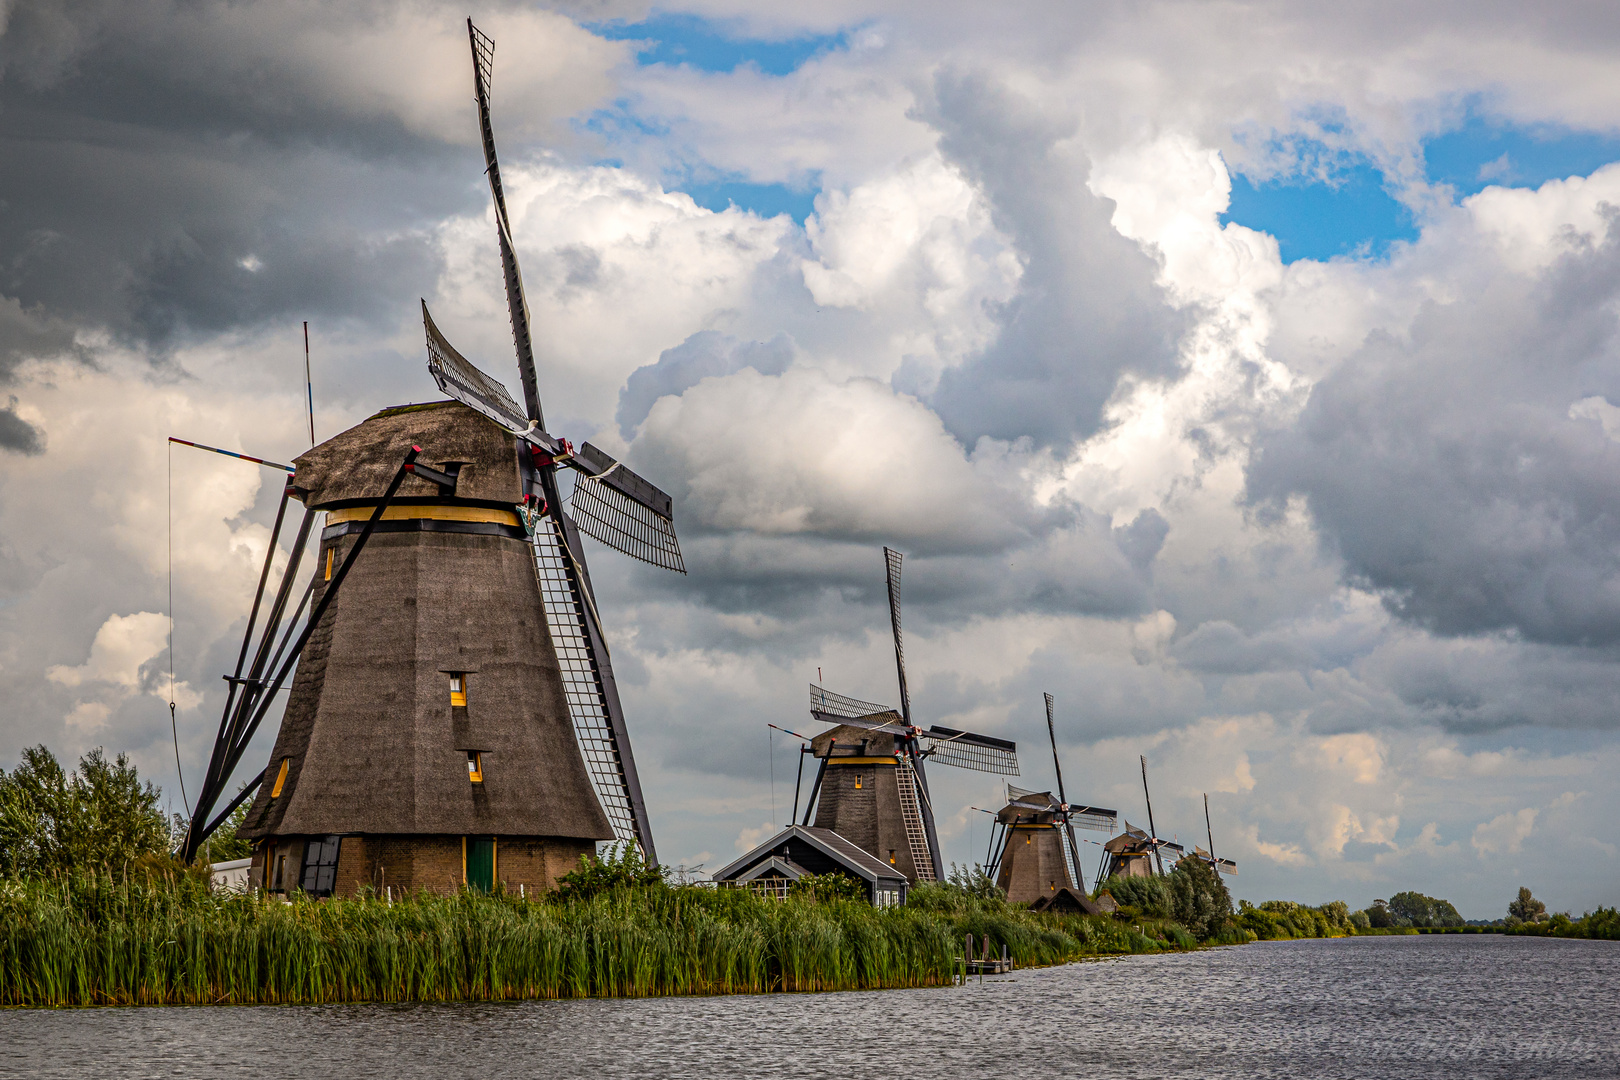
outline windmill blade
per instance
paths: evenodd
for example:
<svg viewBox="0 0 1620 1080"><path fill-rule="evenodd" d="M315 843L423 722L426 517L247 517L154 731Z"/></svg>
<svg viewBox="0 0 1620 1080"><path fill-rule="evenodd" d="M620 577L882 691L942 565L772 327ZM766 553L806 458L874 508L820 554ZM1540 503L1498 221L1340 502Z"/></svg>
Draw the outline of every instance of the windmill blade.
<svg viewBox="0 0 1620 1080"><path fill-rule="evenodd" d="M479 412L513 433L522 434L530 427L521 407L515 402L502 384L482 372L449 344L432 319L424 299L422 312L427 342L429 371L442 392Z"/></svg>
<svg viewBox="0 0 1620 1080"><path fill-rule="evenodd" d="M933 762L980 772L1002 775L1020 775L1015 742L943 727L935 725L919 736L924 752Z"/></svg>
<svg viewBox="0 0 1620 1080"><path fill-rule="evenodd" d="M1110 833L1117 827L1118 816L1115 810L1083 806L1070 806L1068 813L1069 821L1074 827Z"/></svg>
<svg viewBox="0 0 1620 1080"><path fill-rule="evenodd" d="M577 741L593 786L618 840L637 843L649 863L656 863L649 817L641 789L608 651L601 631L586 566L576 536L569 536L571 521L559 512L548 516L532 535L535 564L544 609L561 672L564 694Z"/></svg>
<svg viewBox="0 0 1620 1080"><path fill-rule="evenodd" d="M887 714L893 720L883 720L872 717L845 717L816 710L811 710L812 717L820 722L897 736L903 738L909 734L909 730L899 722L898 714L891 712Z"/></svg>
<svg viewBox="0 0 1620 1080"><path fill-rule="evenodd" d="M576 480L570 500L571 511L580 530L620 552L650 564L684 574L684 563L673 525L673 504L670 496L592 444L586 442L567 463L585 474Z"/></svg>
<svg viewBox="0 0 1620 1080"><path fill-rule="evenodd" d="M902 554L885 546L884 550L887 578L887 587L898 674L902 716L907 724L911 723L910 702L905 667L901 618L901 598L900 594Z"/></svg>
<svg viewBox="0 0 1620 1080"><path fill-rule="evenodd" d="M893 707L859 700L832 692L815 684L809 684L812 712L818 711L836 717L859 718L878 714L895 712Z"/></svg>
<svg viewBox="0 0 1620 1080"><path fill-rule="evenodd" d="M493 73L494 41L475 27L470 17L467 23L473 59L476 95L487 174L493 197L511 323L528 419L543 427L544 421L539 399L531 336L530 319L513 241L496 152L490 109L490 89Z"/></svg>

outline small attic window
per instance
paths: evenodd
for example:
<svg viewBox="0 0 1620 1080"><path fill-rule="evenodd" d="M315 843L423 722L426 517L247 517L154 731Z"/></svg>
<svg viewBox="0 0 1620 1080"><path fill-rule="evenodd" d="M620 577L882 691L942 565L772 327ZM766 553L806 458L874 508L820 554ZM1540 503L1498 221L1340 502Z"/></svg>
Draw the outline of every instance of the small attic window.
<svg viewBox="0 0 1620 1080"><path fill-rule="evenodd" d="M476 784L480 784L484 781L481 759L481 751L467 751L467 769L470 782Z"/></svg>
<svg viewBox="0 0 1620 1080"><path fill-rule="evenodd" d="M856 790L862 789L862 777L857 773L854 779L854 786Z"/></svg>
<svg viewBox="0 0 1620 1080"><path fill-rule="evenodd" d="M276 798L280 796L288 775L290 758L285 756L282 760L272 789L271 798Z"/></svg>
<svg viewBox="0 0 1620 1080"><path fill-rule="evenodd" d="M450 703L452 707L466 708L467 704L466 677L465 673L449 673L450 685Z"/></svg>
<svg viewBox="0 0 1620 1080"><path fill-rule="evenodd" d="M332 579L333 571L335 545L327 547L324 571L324 579L329 582Z"/></svg>

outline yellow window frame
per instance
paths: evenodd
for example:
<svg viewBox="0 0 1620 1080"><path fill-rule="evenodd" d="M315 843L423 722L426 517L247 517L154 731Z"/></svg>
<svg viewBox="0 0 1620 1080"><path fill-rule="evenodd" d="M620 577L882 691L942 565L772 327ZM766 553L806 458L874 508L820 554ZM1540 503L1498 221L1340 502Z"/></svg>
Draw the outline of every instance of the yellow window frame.
<svg viewBox="0 0 1620 1080"><path fill-rule="evenodd" d="M468 774L470 782L476 784L481 784L484 779L480 751L472 750L467 752L467 758Z"/></svg>
<svg viewBox="0 0 1620 1080"><path fill-rule="evenodd" d="M281 795L289 772L290 757L284 757L281 761L271 794L271 798L276 798Z"/></svg>

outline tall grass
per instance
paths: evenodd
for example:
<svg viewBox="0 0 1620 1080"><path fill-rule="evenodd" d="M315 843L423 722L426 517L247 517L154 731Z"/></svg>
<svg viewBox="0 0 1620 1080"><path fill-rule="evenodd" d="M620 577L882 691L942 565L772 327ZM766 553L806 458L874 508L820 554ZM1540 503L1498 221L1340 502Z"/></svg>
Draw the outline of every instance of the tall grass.
<svg viewBox="0 0 1620 1080"><path fill-rule="evenodd" d="M1192 940L1174 926L1136 928L1098 917L1036 915L994 899L977 899L941 886L918 888L907 908L876 910L861 902L764 899L746 891L659 887L618 890L586 900L525 900L472 893L317 901L214 893L192 878L125 881L85 876L48 881L0 880L0 1005L48 1007L114 1004L386 1002L753 993L933 986L951 982L965 934L974 934L976 953L987 937L994 955L1004 946L1019 966L1041 966L1092 955L1188 947Z"/></svg>

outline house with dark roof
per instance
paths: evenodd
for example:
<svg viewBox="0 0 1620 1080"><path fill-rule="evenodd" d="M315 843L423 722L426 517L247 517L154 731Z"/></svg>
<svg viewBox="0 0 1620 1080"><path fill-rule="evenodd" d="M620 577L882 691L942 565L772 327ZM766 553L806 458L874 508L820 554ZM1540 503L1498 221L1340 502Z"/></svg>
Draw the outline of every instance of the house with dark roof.
<svg viewBox="0 0 1620 1080"><path fill-rule="evenodd" d="M715 881L746 886L772 895L785 896L793 882L807 875L838 873L854 878L862 884L869 902L878 907L904 905L909 888L907 877L896 867L883 862L830 829L793 824L713 875Z"/></svg>

